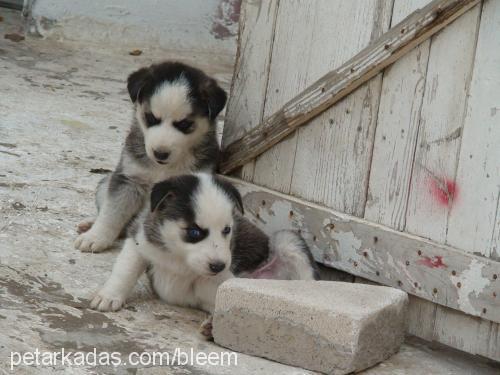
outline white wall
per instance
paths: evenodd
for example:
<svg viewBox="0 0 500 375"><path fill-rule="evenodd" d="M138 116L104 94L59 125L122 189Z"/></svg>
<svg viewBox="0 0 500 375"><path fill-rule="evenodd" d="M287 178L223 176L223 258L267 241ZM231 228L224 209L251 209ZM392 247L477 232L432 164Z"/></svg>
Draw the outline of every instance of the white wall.
<svg viewBox="0 0 500 375"><path fill-rule="evenodd" d="M31 11L37 25L37 31L43 35L53 34L73 40L108 41L138 48L145 44L166 49L204 51L234 56L236 49L237 22L241 0L76 0L35 0Z"/></svg>

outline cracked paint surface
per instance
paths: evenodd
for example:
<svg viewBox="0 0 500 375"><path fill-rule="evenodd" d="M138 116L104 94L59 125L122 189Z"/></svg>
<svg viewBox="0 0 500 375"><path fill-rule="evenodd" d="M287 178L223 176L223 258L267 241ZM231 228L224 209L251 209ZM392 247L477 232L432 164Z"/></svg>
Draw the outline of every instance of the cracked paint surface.
<svg viewBox="0 0 500 375"><path fill-rule="evenodd" d="M283 228L299 230L311 249L317 261L382 284L399 288L427 300L495 321L500 321L500 302L495 296L500 294L499 286L494 281L500 267L499 263L462 252L430 241L423 238L395 231L389 228L337 212L259 187L235 181L244 197L245 208L255 223L268 233ZM460 284L450 278L450 273L460 277ZM474 264L473 268L469 270L469 264Z"/></svg>

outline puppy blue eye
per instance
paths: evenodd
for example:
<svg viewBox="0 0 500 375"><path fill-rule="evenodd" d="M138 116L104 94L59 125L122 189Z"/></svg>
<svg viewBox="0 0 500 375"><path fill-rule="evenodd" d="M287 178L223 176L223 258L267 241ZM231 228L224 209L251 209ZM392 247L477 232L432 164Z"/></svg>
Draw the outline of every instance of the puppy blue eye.
<svg viewBox="0 0 500 375"><path fill-rule="evenodd" d="M197 239L201 237L202 235L202 233L200 229L196 228L188 228L187 231L188 237L192 239Z"/></svg>
<svg viewBox="0 0 500 375"><path fill-rule="evenodd" d="M231 231L231 227L230 226L226 226L222 231L223 236L224 235L228 235Z"/></svg>
<svg viewBox="0 0 500 375"><path fill-rule="evenodd" d="M156 117L150 112L145 112L144 115L147 126L149 127L157 125L161 123L161 119L160 119Z"/></svg>

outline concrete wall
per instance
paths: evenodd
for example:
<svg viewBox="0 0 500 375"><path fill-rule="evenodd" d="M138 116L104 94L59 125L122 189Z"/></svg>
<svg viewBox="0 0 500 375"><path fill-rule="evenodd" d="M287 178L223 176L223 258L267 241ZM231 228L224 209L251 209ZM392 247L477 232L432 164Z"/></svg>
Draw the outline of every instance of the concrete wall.
<svg viewBox="0 0 500 375"><path fill-rule="evenodd" d="M241 0L89 0L85 1L69 0L34 0L31 13L35 21L37 32L44 36L54 35L73 40L80 40L106 42L138 48L145 46L154 46L170 50L203 51L231 56L235 55L239 13Z"/></svg>

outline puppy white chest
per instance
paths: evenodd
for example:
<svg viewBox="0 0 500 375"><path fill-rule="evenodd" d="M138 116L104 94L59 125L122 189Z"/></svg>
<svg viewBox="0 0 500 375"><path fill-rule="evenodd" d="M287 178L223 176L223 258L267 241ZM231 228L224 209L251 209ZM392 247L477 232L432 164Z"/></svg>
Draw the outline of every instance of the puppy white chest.
<svg viewBox="0 0 500 375"><path fill-rule="evenodd" d="M196 307L196 302L194 298L193 287L193 279L182 275L181 273L175 273L165 268L153 265L150 274L152 284L155 291L162 300L170 304L185 306Z"/></svg>

